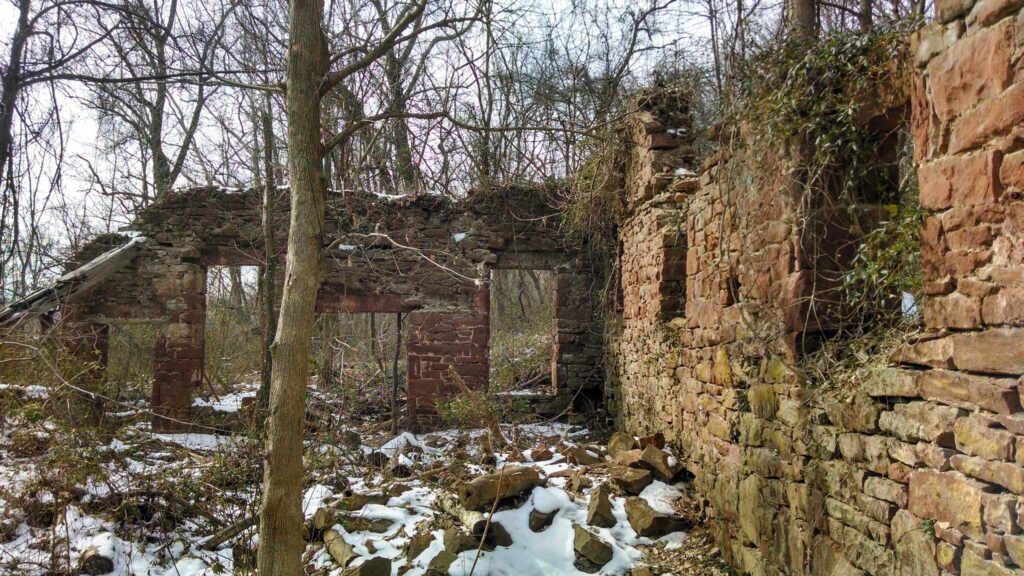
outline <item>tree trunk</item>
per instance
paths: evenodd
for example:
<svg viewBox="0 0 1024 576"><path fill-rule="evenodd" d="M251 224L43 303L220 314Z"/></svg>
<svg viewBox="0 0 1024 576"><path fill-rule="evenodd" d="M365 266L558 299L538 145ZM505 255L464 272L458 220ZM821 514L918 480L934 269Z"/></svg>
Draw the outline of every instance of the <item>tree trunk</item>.
<svg viewBox="0 0 1024 576"><path fill-rule="evenodd" d="M791 34L798 35L808 38L813 38L815 34L816 13L814 0L790 0L789 7L790 11L789 20Z"/></svg>
<svg viewBox="0 0 1024 576"><path fill-rule="evenodd" d="M277 576L300 576L304 574L301 556L304 549L301 501L303 485L303 438L306 389L309 376L309 360L319 282L326 186L323 173L319 87L328 68L326 42L322 28L322 2L318 0L290 0L286 111L288 160L290 176L291 214L286 261L286 276L273 350L267 449L260 522L258 569L261 574Z"/></svg>
<svg viewBox="0 0 1024 576"><path fill-rule="evenodd" d="M17 25L11 44L9 61L0 83L0 185L11 175L8 171L13 143L13 122L16 114L15 106L22 87L22 80L21 76L23 55L30 33L28 20L30 8L30 0L21 0Z"/></svg>
<svg viewBox="0 0 1024 576"><path fill-rule="evenodd" d="M859 0L859 21L860 31L865 33L870 31L873 26L873 0Z"/></svg>

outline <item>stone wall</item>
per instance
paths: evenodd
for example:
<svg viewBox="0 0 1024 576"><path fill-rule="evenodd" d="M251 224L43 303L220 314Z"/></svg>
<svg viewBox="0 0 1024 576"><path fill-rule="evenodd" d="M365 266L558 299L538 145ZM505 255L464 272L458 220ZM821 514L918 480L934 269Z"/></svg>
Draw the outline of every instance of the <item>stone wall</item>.
<svg viewBox="0 0 1024 576"><path fill-rule="evenodd" d="M538 188L510 187L479 192L457 202L434 194L390 199L351 190L331 194L327 201L321 286L316 307L319 313L408 312L408 406L411 423L436 423L435 403L453 392L448 370L455 370L470 387L484 387L488 379L489 313L488 290L492 268L559 269L560 287L552 323L554 339L560 343L553 360L560 375L550 393L563 404L584 387L600 388L601 329L590 292L596 281L596 268L585 260L581 246L565 241L559 228L554 192ZM201 188L177 192L142 211L130 229L146 238L135 259L97 286L77 293L62 304L62 316L94 331L121 322L150 322L158 325L153 388L154 427L167 430L187 427L193 394L203 378L206 275L209 266L263 265L264 256L260 192ZM129 240L127 236L103 235L84 248L68 265L73 268ZM276 205L275 244L284 258L289 208L283 200ZM91 355L104 355L105 341L96 338Z"/></svg>
<svg viewBox="0 0 1024 576"><path fill-rule="evenodd" d="M1024 372L1024 104L1024 30L1019 1L938 1L937 20L914 35L911 125L919 163L920 199L927 213L922 226L922 252L927 298L921 305L925 328L893 356L868 359L851 386L834 389L808 382L800 362L804 348L831 329L836 315L819 270L841 271L847 258L839 249L823 251L830 261L824 265L808 245L856 246L856 237L843 235L820 241L826 207L800 205L798 163L784 150L769 172L740 152L715 152L693 177L677 168L697 169L683 162L652 171L635 162L627 175L629 214L621 229L623 314L609 338L612 361L609 396L618 408L619 425L635 433L661 431L678 446L726 558L744 574L803 574L995 575L1024 573L1024 411L1021 405L1021 376ZM634 158L646 155L676 121L657 122L658 109L650 106L631 130ZM674 266L680 250L685 250L685 270ZM879 110L881 117L900 118L900 110Z"/></svg>

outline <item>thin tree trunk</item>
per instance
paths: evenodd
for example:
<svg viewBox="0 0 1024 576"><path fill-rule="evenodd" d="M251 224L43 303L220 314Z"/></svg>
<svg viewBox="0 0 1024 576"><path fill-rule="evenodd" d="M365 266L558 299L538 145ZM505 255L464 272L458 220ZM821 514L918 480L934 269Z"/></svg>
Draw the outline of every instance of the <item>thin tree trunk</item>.
<svg viewBox="0 0 1024 576"><path fill-rule="evenodd" d="M267 449L260 520L260 536L257 560L259 572L269 576L302 576L304 572L301 558L305 545L302 537L303 441L306 390L309 376L309 359L315 315L315 302L319 285L326 186L323 171L323 144L321 140L321 106L319 88L328 68L326 41L322 28L322 2L318 0L290 0L289 41L287 56L287 92L286 107L288 160L290 177L291 215L286 263L286 277L273 351Z"/></svg>
<svg viewBox="0 0 1024 576"><path fill-rule="evenodd" d="M392 382L390 403L391 405L391 434L397 434L399 427L399 415L397 401L397 396L399 387L398 382L398 367L401 354L402 336L402 313L398 312L396 316L396 325L395 348L392 365Z"/></svg>
<svg viewBox="0 0 1024 576"><path fill-rule="evenodd" d="M30 33L28 20L30 8L30 0L21 0L19 7L19 14L17 26L11 42L10 55L8 65L0 82L0 185L10 175L7 171L10 162L13 143L13 122L16 114L15 106L22 87L22 81L21 74L24 49Z"/></svg>
<svg viewBox="0 0 1024 576"><path fill-rule="evenodd" d="M261 120L263 136L263 162L265 174L263 205L263 220L262 224L265 247L265 264L261 270L261 279L263 296L264 318L263 364L261 372L261 385L257 395L257 403L261 412L265 413L269 406L272 367L273 363L272 347L277 325L275 280L278 266L274 236L274 220L276 196L275 160L274 156L275 144L271 115L271 97L265 94L265 105Z"/></svg>

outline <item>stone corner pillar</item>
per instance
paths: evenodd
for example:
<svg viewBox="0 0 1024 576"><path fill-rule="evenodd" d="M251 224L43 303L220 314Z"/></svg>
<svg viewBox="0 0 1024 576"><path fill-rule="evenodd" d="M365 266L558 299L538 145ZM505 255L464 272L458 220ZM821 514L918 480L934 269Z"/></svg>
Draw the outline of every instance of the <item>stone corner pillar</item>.
<svg viewBox="0 0 1024 576"><path fill-rule="evenodd" d="M183 263L169 267L168 276L155 281L157 292L167 310L168 322L158 329L155 346L153 373L152 408L152 429L157 432L169 432L186 431L190 428L190 417L193 392L202 384L205 356L206 268L198 264Z"/></svg>

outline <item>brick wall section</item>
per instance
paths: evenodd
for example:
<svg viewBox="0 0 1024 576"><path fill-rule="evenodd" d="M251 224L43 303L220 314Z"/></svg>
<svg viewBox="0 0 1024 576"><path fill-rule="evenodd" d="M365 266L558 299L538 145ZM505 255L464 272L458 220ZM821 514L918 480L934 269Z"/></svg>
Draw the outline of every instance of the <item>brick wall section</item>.
<svg viewBox="0 0 1024 576"><path fill-rule="evenodd" d="M582 405L581 400L592 400L595 395L599 397L603 380L602 360L604 352L600 303L594 296L599 290L595 276L564 268L556 269L553 279L553 325L552 382L557 405L567 405L574 399Z"/></svg>
<svg viewBox="0 0 1024 576"><path fill-rule="evenodd" d="M1024 370L1024 114L1023 25L1019 2L940 0L936 20L911 39L917 72L911 80L912 128L917 150L922 205L929 211L922 225L922 252L929 298L921 305L927 330L893 357L870 359L855 387L834 391L806 384L797 367L803 341L833 320L817 301L816 259L805 256L805 247L821 239L817 217L801 218L793 184L795 160L780 158L767 185L750 189L756 162L715 152L703 166L698 180L658 172L628 173L630 214L622 229L623 317L610 342L619 426L640 434L659 430L678 445L726 558L743 573L809 575L860 574L929 575L1024 574L1024 412L1020 403ZM662 242L667 231L678 229L682 221L687 252L683 313L660 315L671 296L658 273L673 247ZM845 260L839 256L824 266L840 272ZM640 157L650 141L633 137ZM824 243L841 246L852 239L839 237Z"/></svg>
<svg viewBox="0 0 1024 576"><path fill-rule="evenodd" d="M411 312L408 317L408 412L411 422L418 427L429 427L440 424L436 407L438 401L459 393L459 388L452 381L450 371L454 371L470 389L485 390L488 382L489 358L489 294L484 289L477 294L477 308L474 312L454 313L430 312Z"/></svg>

